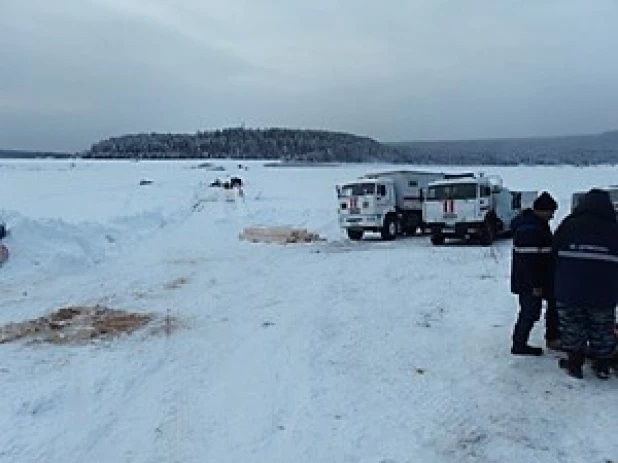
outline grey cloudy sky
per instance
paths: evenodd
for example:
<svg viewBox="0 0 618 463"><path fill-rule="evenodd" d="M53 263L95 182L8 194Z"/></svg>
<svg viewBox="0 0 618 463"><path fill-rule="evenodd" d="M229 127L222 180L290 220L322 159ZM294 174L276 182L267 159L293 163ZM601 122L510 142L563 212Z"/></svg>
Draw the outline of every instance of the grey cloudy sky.
<svg viewBox="0 0 618 463"><path fill-rule="evenodd" d="M618 127L618 0L270 0L0 0L0 148L80 150L105 137L135 132L192 132L233 126L310 128L346 131L386 141L499 137L600 132Z"/></svg>

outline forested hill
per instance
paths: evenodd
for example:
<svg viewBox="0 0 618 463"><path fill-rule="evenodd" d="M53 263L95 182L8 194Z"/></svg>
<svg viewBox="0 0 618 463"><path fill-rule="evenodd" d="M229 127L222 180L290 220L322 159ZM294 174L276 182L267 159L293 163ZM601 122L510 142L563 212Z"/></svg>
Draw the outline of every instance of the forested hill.
<svg viewBox="0 0 618 463"><path fill-rule="evenodd" d="M399 157L400 148L383 144L371 139L344 133L314 130L298 130L274 128L268 129L255 129L230 128L208 132L199 132L195 134L165 134L159 133L126 135L101 141L93 145L90 150L82 154L83 157L108 158L213 158L264 159L317 162L357 162L377 160L397 161Z"/></svg>
<svg viewBox="0 0 618 463"><path fill-rule="evenodd" d="M76 154L85 158L111 159L116 158L147 159L216 158L262 159L309 162L394 162L420 164L443 164L447 165L482 164L504 165L525 164L569 164L580 165L603 164L618 164L618 130L592 135L532 138L447 141L419 141L392 143L381 143L370 138L344 133L319 130L299 130L279 128L261 129L227 128L227 129L189 134L167 134L163 133L133 134L111 138L95 143L89 150ZM56 153L33 153L12 151L0 152L0 157L19 157L68 156Z"/></svg>
<svg viewBox="0 0 618 463"><path fill-rule="evenodd" d="M393 162L427 164L489 164L500 165L523 164L569 164L584 165L591 164L618 164L618 130L595 135L534 138L382 143L372 139L351 134L317 130L299 130L276 128L262 129L229 128L221 130L191 134L167 134L159 133L126 135L97 142L81 156L88 158L140 158L144 159L197 158L279 159L286 161L325 162Z"/></svg>

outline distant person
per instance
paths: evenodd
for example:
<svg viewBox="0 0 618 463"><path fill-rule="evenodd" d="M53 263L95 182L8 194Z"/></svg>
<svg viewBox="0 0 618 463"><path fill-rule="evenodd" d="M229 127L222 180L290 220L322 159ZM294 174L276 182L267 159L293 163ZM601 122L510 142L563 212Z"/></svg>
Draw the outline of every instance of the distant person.
<svg viewBox="0 0 618 463"><path fill-rule="evenodd" d="M539 356L543 354L543 348L528 345L530 333L534 325L541 317L543 299L547 300L545 327L545 335L546 343L549 348L558 348L560 344L557 313L553 291L553 279L552 234L549 223L558 207L556 202L549 193L544 192L534 200L532 209L526 209L512 221L513 242L511 278L511 292L518 295L520 309L512 336L511 354L516 355L526 355Z"/></svg>
<svg viewBox="0 0 618 463"><path fill-rule="evenodd" d="M2 239L7 236L7 230L6 225L2 222L0 222L0 266L6 262L8 260L9 256L9 251L7 247L3 244L1 242Z"/></svg>
<svg viewBox="0 0 618 463"><path fill-rule="evenodd" d="M605 379L609 378L609 368L615 355L616 343L616 306L618 302L618 225L614 208L607 192L594 188L584 195L580 203L572 213L564 219L556 231L553 248L556 257L555 280L555 290L562 333L562 343L564 350L568 352L568 359L560 359L560 366L566 369L569 375L582 379L586 352L592 359L592 369L599 378Z"/></svg>

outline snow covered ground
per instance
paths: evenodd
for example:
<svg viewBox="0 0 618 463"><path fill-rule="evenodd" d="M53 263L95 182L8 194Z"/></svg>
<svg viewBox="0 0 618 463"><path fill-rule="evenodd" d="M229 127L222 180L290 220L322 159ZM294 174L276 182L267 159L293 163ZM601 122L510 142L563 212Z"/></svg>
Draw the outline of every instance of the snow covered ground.
<svg viewBox="0 0 618 463"><path fill-rule="evenodd" d="M231 462L306 463L503 462L617 462L618 379L602 382L587 372L582 382L560 372L553 352L539 358L516 358L509 354L510 336L518 305L509 291L510 241L499 241L490 248L470 246L431 247L427 236L388 241L349 242L338 229L334 183L389 166L365 165L306 168L269 168L258 162L248 163L248 170L238 170L237 161L222 161L227 173L194 168L198 162L106 162L38 161L1 161L0 166L0 215L12 232L5 240L12 258L0 269L0 324L41 316L66 305L91 304L178 317L182 327L168 336L141 331L118 339L73 347L23 342L0 345L0 462ZM525 189L547 189L559 199L558 219L568 212L570 194L574 190L615 183L618 167L483 167L483 172L501 174L509 187ZM238 234L245 226L301 226L326 237L326 242L282 246L239 241ZM206 185L217 176L240 175L246 182L246 202L227 203ZM542 344L542 325L534 330L532 342ZM201 209L192 208L198 198L204 199ZM138 186L142 179L153 180L152 185Z"/></svg>

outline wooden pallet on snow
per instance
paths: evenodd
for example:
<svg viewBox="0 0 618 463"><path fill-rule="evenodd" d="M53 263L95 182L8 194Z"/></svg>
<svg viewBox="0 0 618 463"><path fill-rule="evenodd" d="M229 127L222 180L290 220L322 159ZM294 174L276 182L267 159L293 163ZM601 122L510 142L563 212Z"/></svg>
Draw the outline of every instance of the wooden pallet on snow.
<svg viewBox="0 0 618 463"><path fill-rule="evenodd" d="M250 227L244 229L242 233L239 235L239 239L255 242L275 243L279 244L300 243L307 243L321 240L318 234L310 232L306 229L299 229L283 227Z"/></svg>

